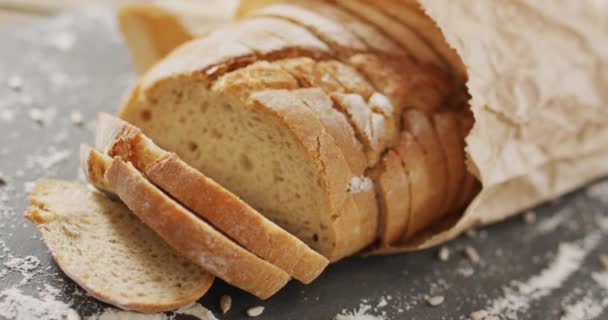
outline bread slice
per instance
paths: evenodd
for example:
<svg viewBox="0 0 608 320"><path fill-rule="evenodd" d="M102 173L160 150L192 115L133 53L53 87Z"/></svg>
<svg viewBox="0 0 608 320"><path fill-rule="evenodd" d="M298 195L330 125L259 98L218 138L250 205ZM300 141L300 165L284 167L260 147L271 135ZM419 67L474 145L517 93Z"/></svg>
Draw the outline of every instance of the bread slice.
<svg viewBox="0 0 608 320"><path fill-rule="evenodd" d="M403 161L399 154L394 150L390 150L384 155L382 161L376 169L375 181L377 181L378 195L381 213L379 227L380 247L389 247L397 242L406 231L410 216L411 199L410 180L404 167ZM424 185L415 185L417 190Z"/></svg>
<svg viewBox="0 0 608 320"><path fill-rule="evenodd" d="M215 278L195 264L182 257L151 230L143 224L122 204L112 200L100 193L91 191L83 184L57 180L41 180L36 183L30 196L30 207L25 210L25 217L31 221L42 234L42 238L60 268L72 279L93 297L122 309L143 312L159 312L173 310L194 302L206 292Z"/></svg>
<svg viewBox="0 0 608 320"><path fill-rule="evenodd" d="M443 208L443 211L452 212L459 208L457 203L459 194L462 187L465 173L464 140L461 136L459 120L455 112L443 111L432 115L433 124L439 141L446 157L446 171L447 175L445 200Z"/></svg>
<svg viewBox="0 0 608 320"><path fill-rule="evenodd" d="M328 264L328 260L311 249L298 239L279 227L256 211L240 199L200 172L189 166L174 154L164 151L157 146L138 129L124 121L104 113L99 113L97 119L96 148L111 157L119 157L123 160L130 162L154 184L167 193L183 205L251 252L280 268L304 283L308 283L318 276Z"/></svg>

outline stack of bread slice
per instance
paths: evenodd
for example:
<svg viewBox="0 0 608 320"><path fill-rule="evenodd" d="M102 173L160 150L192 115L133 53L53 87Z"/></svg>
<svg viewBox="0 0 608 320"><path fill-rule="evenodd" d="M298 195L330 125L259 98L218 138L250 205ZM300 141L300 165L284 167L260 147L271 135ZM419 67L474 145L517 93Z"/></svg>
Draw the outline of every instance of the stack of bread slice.
<svg viewBox="0 0 608 320"><path fill-rule="evenodd" d="M291 277L308 284L331 262L362 251L381 253L406 251L408 243L460 213L480 188L476 178L468 171L465 160L465 139L473 123L464 86L467 75L461 62L434 24L414 1L382 0L291 0L260 6L254 1L240 11L244 18L195 40L196 31L183 31L182 44L142 76L115 118L105 113L98 116L95 148L82 146L82 164L89 182L110 196L120 198L136 217L137 228L156 233L166 244L163 249L187 259L184 267L198 266L201 296L213 275L264 299L278 291ZM52 237L65 244L68 235L57 226ZM68 274L77 274L69 265L58 262ZM29 217L44 231L45 226L30 213ZM84 288L92 287L86 279L78 277ZM132 305L104 299L127 308ZM77 220L70 226L84 230ZM164 19L162 23L172 24L176 21Z"/></svg>

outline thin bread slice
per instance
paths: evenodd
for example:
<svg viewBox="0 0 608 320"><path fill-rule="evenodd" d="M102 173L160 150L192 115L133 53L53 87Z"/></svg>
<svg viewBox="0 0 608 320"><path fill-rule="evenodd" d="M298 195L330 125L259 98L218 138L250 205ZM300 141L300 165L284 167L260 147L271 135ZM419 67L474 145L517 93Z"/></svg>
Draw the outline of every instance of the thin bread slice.
<svg viewBox="0 0 608 320"><path fill-rule="evenodd" d="M297 238L279 227L217 183L181 160L177 155L165 151L158 147L137 128L120 119L101 112L97 118L97 148L112 157L118 157L131 163L147 177L151 182L235 241L258 256L280 268L304 283L309 283L321 273L328 264L328 260L310 248Z"/></svg>
<svg viewBox="0 0 608 320"><path fill-rule="evenodd" d="M261 259L238 245L224 235L183 207L150 183L135 167L119 159L112 159L108 158L111 163L105 176L112 189L137 217L157 233L171 246L178 252L215 276L262 299L266 299L274 294L286 284L290 278L286 272Z"/></svg>
<svg viewBox="0 0 608 320"><path fill-rule="evenodd" d="M454 112L446 111L434 113L432 117L437 136L446 156L447 172L446 193L443 211L452 212L456 209L459 209L457 203L460 190L462 186L465 172L464 151L464 139L461 137L459 120Z"/></svg>
<svg viewBox="0 0 608 320"><path fill-rule="evenodd" d="M411 56L416 62L426 65L431 65L446 70L450 69L433 50L414 32L380 11L374 6L368 4L363 1L343 0L332 0L350 13L371 24L375 25L389 35L392 39L400 44Z"/></svg>
<svg viewBox="0 0 608 320"><path fill-rule="evenodd" d="M406 110L403 116L404 129L412 134L418 143L423 148L425 159L425 164L431 180L430 198L427 203L426 210L421 214L425 215L418 220L423 221L421 227L425 227L436 221L445 214L445 202L447 198L448 182L447 160L436 133L428 116L422 112L415 110ZM415 232L415 229L411 229L407 232Z"/></svg>
<svg viewBox="0 0 608 320"><path fill-rule="evenodd" d="M57 180L43 180L36 183L29 197L31 205L25 212L25 217L30 220L41 233L44 241L58 265L68 276L95 298L123 309L141 312L157 312L173 310L194 302L206 292L213 282L214 277L195 264L182 257L151 230L137 219L126 206L86 187L82 184Z"/></svg>
<svg viewBox="0 0 608 320"><path fill-rule="evenodd" d="M397 241L406 230L409 219L411 201L410 188L410 181L402 159L396 151L391 150L384 155L377 169L376 185L379 191L378 196L381 210L379 231L380 245L383 247L389 247Z"/></svg>

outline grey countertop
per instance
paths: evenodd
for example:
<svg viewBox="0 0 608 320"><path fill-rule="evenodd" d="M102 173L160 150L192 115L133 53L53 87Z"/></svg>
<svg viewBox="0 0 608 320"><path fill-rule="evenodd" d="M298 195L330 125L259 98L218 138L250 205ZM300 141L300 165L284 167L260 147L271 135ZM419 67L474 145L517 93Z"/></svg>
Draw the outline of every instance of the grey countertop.
<svg viewBox="0 0 608 320"><path fill-rule="evenodd" d="M246 319L244 312L250 306L261 305L267 307L260 319L333 319L336 315L359 314L348 319L468 319L472 311L491 310L502 319L608 319L608 273L599 261L599 255L608 253L608 182L600 181L591 186L534 209L537 219L526 223L520 216L479 230L475 236L463 236L444 245L452 252L448 261L439 261L436 249L407 254L363 258L353 257L330 266L324 274L311 285L305 286L293 281L282 291L267 301L261 301L218 280L199 303L214 312L218 319ZM111 13L104 9L87 9L21 26L7 28L0 32L0 174L6 182L0 182L0 318L48 318L68 307L83 318L122 315L89 297L59 270L32 225L21 216L27 204L26 195L32 181L41 178L56 178L82 180L78 164L78 147L81 142L91 143L94 114L99 111L114 112L123 96L134 80L126 52L115 29ZM225 316L219 315L218 300L225 293L233 298L232 310ZM476 265L463 253L466 246L475 248L482 259ZM430 306L425 298L441 295L446 300L438 306ZM172 314L150 316L141 319L165 319ZM78 113L83 115L84 125L77 124Z"/></svg>

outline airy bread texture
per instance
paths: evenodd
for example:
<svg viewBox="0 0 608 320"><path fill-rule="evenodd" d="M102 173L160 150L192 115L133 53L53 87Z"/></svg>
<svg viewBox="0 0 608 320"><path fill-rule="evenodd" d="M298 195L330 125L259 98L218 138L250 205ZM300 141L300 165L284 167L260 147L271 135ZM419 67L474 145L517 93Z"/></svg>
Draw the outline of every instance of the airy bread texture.
<svg viewBox="0 0 608 320"><path fill-rule="evenodd" d="M93 185L106 184L127 205L140 220L154 231L179 253L214 275L235 286L253 294L262 299L270 297L286 284L290 277L286 272L261 259L238 245L165 194L153 185L134 167L118 158L114 159L91 148L84 146L81 155L92 159L83 163L90 163L96 161L103 161L107 170L104 175L106 182L92 181ZM90 170L85 167L85 173Z"/></svg>
<svg viewBox="0 0 608 320"><path fill-rule="evenodd" d="M182 257L151 230L143 224L122 204L112 200L100 193L89 190L85 185L57 180L43 180L36 183L30 196L31 205L25 212L25 217L31 221L42 234L42 238L59 266L65 273L95 298L123 309L144 312L157 312L173 310L194 302L206 292L213 282L214 277L195 264Z"/></svg>
<svg viewBox="0 0 608 320"><path fill-rule="evenodd" d="M285 271L303 283L309 283L321 273L328 264L328 260L310 248L298 239L276 225L231 193L202 173L189 166L175 155L159 148L137 128L119 119L101 112L97 117L96 148L113 158L117 156L126 161L130 162L152 182L175 199L245 248ZM93 155L89 159L97 163L99 159ZM89 161L89 168L96 167Z"/></svg>
<svg viewBox="0 0 608 320"><path fill-rule="evenodd" d="M408 14L393 14L394 0L317 1L250 1L238 11L247 18L213 34L181 46L146 74L120 111L120 116L135 125L165 150L176 152L185 162L208 175L278 224L324 254L333 261L377 243L387 252L397 252L401 245L453 213L458 213L479 188L476 179L464 168L464 138L469 130L461 122L472 121L472 116L462 111L467 109L462 63L445 42L435 25L417 6L406 4Z"/></svg>

